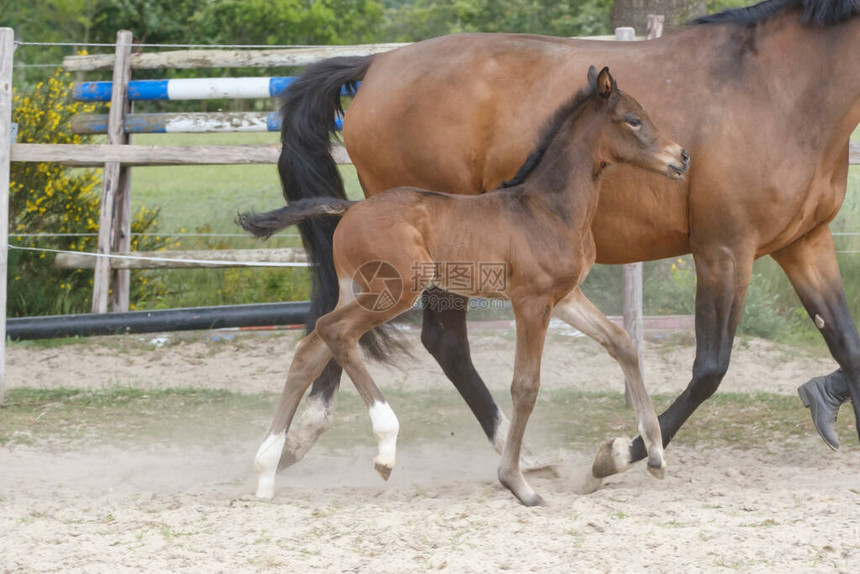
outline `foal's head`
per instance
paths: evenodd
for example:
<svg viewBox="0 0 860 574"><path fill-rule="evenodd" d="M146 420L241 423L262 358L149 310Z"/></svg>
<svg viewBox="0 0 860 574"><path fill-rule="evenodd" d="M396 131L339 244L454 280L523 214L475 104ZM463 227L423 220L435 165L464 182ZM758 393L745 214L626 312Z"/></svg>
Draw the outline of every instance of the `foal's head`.
<svg viewBox="0 0 860 574"><path fill-rule="evenodd" d="M589 91L593 93L592 98L597 108L596 140L593 144L603 154L607 163L626 163L662 174L674 179L683 177L689 167L690 158L686 150L663 135L650 119L643 106L631 96L618 89L617 84L606 66L598 73L592 65L588 72Z"/></svg>

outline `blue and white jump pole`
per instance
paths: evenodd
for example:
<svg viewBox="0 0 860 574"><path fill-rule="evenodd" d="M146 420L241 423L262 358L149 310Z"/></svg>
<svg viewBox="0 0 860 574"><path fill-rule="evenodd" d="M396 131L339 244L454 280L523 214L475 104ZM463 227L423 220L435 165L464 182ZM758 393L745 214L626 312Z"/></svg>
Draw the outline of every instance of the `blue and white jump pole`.
<svg viewBox="0 0 860 574"><path fill-rule="evenodd" d="M130 81L128 85L128 100L135 101L191 100L198 99L244 99L278 97L297 77L245 77L243 78L205 78L158 80L142 80ZM84 82L73 85L73 98L78 101L110 101L112 82ZM342 91L343 96L353 95L345 86Z"/></svg>
<svg viewBox="0 0 860 574"><path fill-rule="evenodd" d="M243 78L215 78L130 81L128 85L128 99L134 101L154 101L210 99L240 99L276 97L295 81L296 77L247 77ZM125 119L124 130L129 134L152 133L216 133L239 132L278 132L281 128L281 118L279 113L239 112L219 112L215 113L171 113L129 114ZM75 84L73 88L73 98L78 101L97 102L110 100L112 82L84 82ZM78 134L107 134L108 115L80 115L72 119L72 132ZM345 85L341 94L347 96L354 95ZM337 130L342 128L342 117L336 117Z"/></svg>

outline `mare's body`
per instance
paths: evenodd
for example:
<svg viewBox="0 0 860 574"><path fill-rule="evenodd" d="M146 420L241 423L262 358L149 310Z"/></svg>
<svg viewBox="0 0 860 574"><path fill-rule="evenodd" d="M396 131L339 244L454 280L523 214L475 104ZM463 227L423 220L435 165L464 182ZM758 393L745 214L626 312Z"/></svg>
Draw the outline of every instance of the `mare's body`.
<svg viewBox="0 0 860 574"><path fill-rule="evenodd" d="M839 446L831 423L839 403L852 397L860 434L860 338L847 308L829 225L846 194L850 134L860 122L860 1L773 0L747 10L727 12L654 41L630 43L595 42L520 35L465 35L436 38L371 58L333 61L308 70L300 89L287 94L281 172L288 198L293 199L336 188L340 181L327 153L329 126L309 119L332 113L341 83L363 82L344 119L344 141L368 197L394 185L411 185L459 194L481 194L512 176L530 150L545 111L552 110L573 86L571 71L596 60L607 62L671 138L684 144L696 161L681 190L663 178L622 167L606 175L592 228L598 263L624 263L692 253L696 264L696 357L689 386L660 417L664 443L668 443L695 409L716 391L728 368L733 342L755 258L769 254L780 264L827 343L840 369L817 382L830 405L814 422L830 446ZM504 419L470 361L464 311L425 311L423 342L466 399L488 436L497 443ZM329 400L337 386L339 371L334 363L312 389L311 400L330 416ZM311 239L321 271L321 302L336 285L326 280L327 250L322 231ZM293 460L300 458L326 424L314 426L312 417L304 428L312 440L295 440L286 448ZM645 455L642 441L635 441L630 453L632 461ZM307 114L312 96L319 113ZM329 164L326 171L300 167ZM329 78L324 91L320 76Z"/></svg>

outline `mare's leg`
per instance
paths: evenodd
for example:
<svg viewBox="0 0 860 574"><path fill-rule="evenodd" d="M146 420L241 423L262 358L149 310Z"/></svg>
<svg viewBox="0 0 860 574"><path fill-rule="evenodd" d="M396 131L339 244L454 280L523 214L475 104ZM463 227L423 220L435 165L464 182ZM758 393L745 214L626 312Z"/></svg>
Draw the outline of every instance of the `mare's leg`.
<svg viewBox="0 0 860 574"><path fill-rule="evenodd" d="M664 448L669 443L683 424L696 409L716 391L728 368L734 338L750 279L754 257L753 249L718 245L703 247L694 254L697 276L696 301L696 336L697 352L693 367L693 378L682 393L659 418ZM644 442L640 436L633 441L630 451L630 463L646 458L647 453Z"/></svg>
<svg viewBox="0 0 860 574"><path fill-rule="evenodd" d="M651 401L644 386L636 349L627 333L606 318L584 295L578 287L555 306L554 314L602 345L622 368L638 424L638 431L643 438L648 452L648 469L656 477L661 478L665 476L665 463L659 423ZM603 446L593 466L593 475L599 479L626 470L630 463L629 458L630 445L628 440L619 438Z"/></svg>
<svg viewBox="0 0 860 574"><path fill-rule="evenodd" d="M860 437L860 336L848 309L832 237L828 227L824 225L788 247L771 255L784 270L808 313L820 331L840 369L824 377L816 377L800 387L798 391L805 406L809 407L816 428L827 445L834 449L840 447L834 426L839 406L853 397L853 404L857 421L857 430Z"/></svg>
<svg viewBox="0 0 860 574"><path fill-rule="evenodd" d="M404 298L400 303L383 312L366 309L354 300L320 319L317 324L317 331L333 353L335 358L348 374L366 405L371 419L374 434L378 443L378 451L374 461L376 470L387 481L395 465L396 440L399 430L399 423L395 414L376 385L361 358L358 343L361 336L370 329L395 317L411 306L411 301Z"/></svg>
<svg viewBox="0 0 860 574"><path fill-rule="evenodd" d="M507 418L498 407L474 366L471 359L467 331L466 319L468 298L436 288L430 288L422 294L423 319L421 339L424 346L431 354L460 393L475 416L497 452L502 453L508 428Z"/></svg>
<svg viewBox="0 0 860 574"><path fill-rule="evenodd" d="M305 400L305 405L295 424L291 425L287 434L279 469L288 467L302 459L323 433L330 429L333 423L337 392L339 387L342 370L335 360L331 360L320 375L314 381L310 392ZM307 322L307 333L312 332L318 318L326 313L330 312L333 308L322 308L325 304L318 296L312 303Z"/></svg>
<svg viewBox="0 0 860 574"><path fill-rule="evenodd" d="M501 458L498 474L500 482L505 486L526 506L533 506L543 504L543 499L527 484L520 467L520 451L527 422L535 404L540 384L540 364L546 333L552 310L552 303L547 299L531 299L524 301L513 301L516 321L516 354L511 392L513 403L513 412L507 439Z"/></svg>
<svg viewBox="0 0 860 574"><path fill-rule="evenodd" d="M255 458L254 467L258 475L257 498L273 498L275 477L286 440L286 434L302 396L313 380L318 376L332 356L331 351L315 331L300 342L291 364L285 385L266 438L259 448Z"/></svg>

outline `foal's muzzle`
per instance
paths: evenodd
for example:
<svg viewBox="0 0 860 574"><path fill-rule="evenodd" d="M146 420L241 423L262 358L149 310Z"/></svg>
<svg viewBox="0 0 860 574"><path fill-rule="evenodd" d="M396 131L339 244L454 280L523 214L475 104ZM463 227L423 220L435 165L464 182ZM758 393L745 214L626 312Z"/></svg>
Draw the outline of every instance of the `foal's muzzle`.
<svg viewBox="0 0 860 574"><path fill-rule="evenodd" d="M681 148L677 154L675 158L667 164L669 177L673 179L679 179L683 177L689 169L690 163L690 158L689 154L686 150Z"/></svg>

